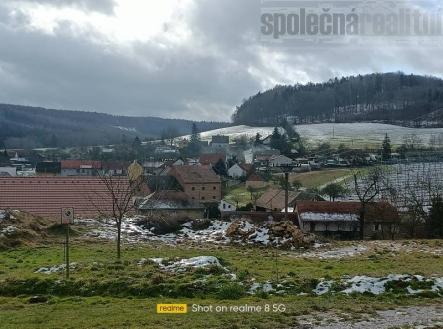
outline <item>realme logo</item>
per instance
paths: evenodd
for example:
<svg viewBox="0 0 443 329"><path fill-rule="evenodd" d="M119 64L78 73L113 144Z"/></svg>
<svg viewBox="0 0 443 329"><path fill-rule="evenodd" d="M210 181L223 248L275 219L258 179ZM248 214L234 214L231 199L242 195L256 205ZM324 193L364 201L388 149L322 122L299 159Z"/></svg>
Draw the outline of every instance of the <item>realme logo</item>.
<svg viewBox="0 0 443 329"><path fill-rule="evenodd" d="M187 304L157 304L157 313L163 313L178 314L182 314L187 313Z"/></svg>

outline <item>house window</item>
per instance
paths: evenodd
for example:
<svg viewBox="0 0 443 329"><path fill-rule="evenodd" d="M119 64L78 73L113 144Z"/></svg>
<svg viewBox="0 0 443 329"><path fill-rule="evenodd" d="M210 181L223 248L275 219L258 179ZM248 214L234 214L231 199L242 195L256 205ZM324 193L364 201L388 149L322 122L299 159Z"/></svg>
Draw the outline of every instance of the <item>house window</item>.
<svg viewBox="0 0 443 329"><path fill-rule="evenodd" d="M216 186L213 186L213 190L216 190Z"/></svg>
<svg viewBox="0 0 443 329"><path fill-rule="evenodd" d="M205 187L202 187L202 190L205 190Z"/></svg>
<svg viewBox="0 0 443 329"><path fill-rule="evenodd" d="M223 204L223 209L226 209L226 204Z"/></svg>
<svg viewBox="0 0 443 329"><path fill-rule="evenodd" d="M214 199L216 199L216 196L211 197Z"/></svg>
<svg viewBox="0 0 443 329"><path fill-rule="evenodd" d="M205 197L203 196L202 195L201 200L205 200Z"/></svg>
<svg viewBox="0 0 443 329"><path fill-rule="evenodd" d="M192 187L192 191L196 190L195 189L195 187Z"/></svg>
<svg viewBox="0 0 443 329"><path fill-rule="evenodd" d="M228 205L229 210L231 207L231 205Z"/></svg>

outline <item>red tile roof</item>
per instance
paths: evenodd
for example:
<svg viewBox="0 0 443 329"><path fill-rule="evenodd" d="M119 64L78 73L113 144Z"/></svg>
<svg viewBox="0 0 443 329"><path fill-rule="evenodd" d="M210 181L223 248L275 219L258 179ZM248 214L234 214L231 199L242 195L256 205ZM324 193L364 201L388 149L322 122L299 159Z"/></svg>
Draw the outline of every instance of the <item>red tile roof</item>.
<svg viewBox="0 0 443 329"><path fill-rule="evenodd" d="M255 173L252 173L247 179L247 181L254 181L263 182L265 181L263 177Z"/></svg>
<svg viewBox="0 0 443 329"><path fill-rule="evenodd" d="M197 183L221 183L220 177L216 175L212 168L205 166L174 166L171 172L172 175L175 176L180 183L188 184Z"/></svg>
<svg viewBox="0 0 443 329"><path fill-rule="evenodd" d="M210 153L208 154L202 154L199 159L199 162L203 165L214 165L220 160L225 161L226 159L226 155L223 153Z"/></svg>
<svg viewBox="0 0 443 329"><path fill-rule="evenodd" d="M61 169L79 169L83 168L87 169L91 168L92 169L101 169L102 165L101 161L80 160L62 160L61 163Z"/></svg>
<svg viewBox="0 0 443 329"><path fill-rule="evenodd" d="M97 208L102 211L109 211L112 207L112 203L109 199L107 190L104 183L96 177L0 177L0 209L16 209L28 212L37 215L49 217L59 217L62 208L73 207L77 217L96 217L100 214ZM124 177L114 179L121 179L124 185L129 181Z"/></svg>
<svg viewBox="0 0 443 329"><path fill-rule="evenodd" d="M362 205L358 202L330 202L326 201L310 202L304 201L302 202L297 202L297 209L300 214L305 212L320 213L346 213L359 214ZM370 221L399 221L400 219L397 209L387 202L368 203L367 208L366 219Z"/></svg>

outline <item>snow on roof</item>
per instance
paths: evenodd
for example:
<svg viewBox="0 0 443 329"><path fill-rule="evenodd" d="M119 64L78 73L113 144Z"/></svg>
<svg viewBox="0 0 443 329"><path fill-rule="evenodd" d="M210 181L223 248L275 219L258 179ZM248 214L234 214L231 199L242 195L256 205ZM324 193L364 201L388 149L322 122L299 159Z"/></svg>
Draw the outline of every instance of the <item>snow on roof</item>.
<svg viewBox="0 0 443 329"><path fill-rule="evenodd" d="M359 220L359 216L355 214L347 213L320 213L307 212L300 214L301 221L345 221L358 222Z"/></svg>

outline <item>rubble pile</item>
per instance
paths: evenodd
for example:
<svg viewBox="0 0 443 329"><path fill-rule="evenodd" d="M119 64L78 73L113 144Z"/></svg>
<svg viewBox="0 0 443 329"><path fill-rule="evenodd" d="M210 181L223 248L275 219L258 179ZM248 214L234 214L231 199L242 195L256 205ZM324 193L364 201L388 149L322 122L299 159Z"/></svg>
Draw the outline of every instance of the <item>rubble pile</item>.
<svg viewBox="0 0 443 329"><path fill-rule="evenodd" d="M254 225L244 220L239 220L232 223L227 229L225 234L234 242L252 244L261 244L267 246L272 246L287 249L293 249L303 247L307 247L314 243L315 239L315 235L303 233L296 225L289 221L277 222L270 222Z"/></svg>

